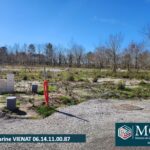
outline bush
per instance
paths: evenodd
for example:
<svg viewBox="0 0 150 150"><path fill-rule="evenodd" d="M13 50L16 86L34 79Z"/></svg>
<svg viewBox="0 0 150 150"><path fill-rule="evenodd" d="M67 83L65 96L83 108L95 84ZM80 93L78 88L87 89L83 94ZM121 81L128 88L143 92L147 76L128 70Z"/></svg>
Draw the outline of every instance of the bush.
<svg viewBox="0 0 150 150"><path fill-rule="evenodd" d="M62 76L60 75L62 74L57 74L58 77Z"/></svg>
<svg viewBox="0 0 150 150"><path fill-rule="evenodd" d="M50 78L48 79L52 78L52 75L48 74L50 75L47 75L47 78Z"/></svg>
<svg viewBox="0 0 150 150"><path fill-rule="evenodd" d="M125 82L124 81L120 81L117 85L117 89L120 90L124 90L125 88Z"/></svg>
<svg viewBox="0 0 150 150"><path fill-rule="evenodd" d="M35 78L35 76L32 76L31 79L34 80Z"/></svg>
<svg viewBox="0 0 150 150"><path fill-rule="evenodd" d="M95 77L93 80L93 82L97 82L98 81L98 77Z"/></svg>
<svg viewBox="0 0 150 150"><path fill-rule="evenodd" d="M143 86L141 85L146 85L147 83L146 82L142 80L139 84L139 85Z"/></svg>
<svg viewBox="0 0 150 150"><path fill-rule="evenodd" d="M126 79L130 78L130 75L129 74L126 74L122 75L122 78L126 78Z"/></svg>
<svg viewBox="0 0 150 150"><path fill-rule="evenodd" d="M78 74L80 73L76 71L75 74L79 75Z"/></svg>
<svg viewBox="0 0 150 150"><path fill-rule="evenodd" d="M37 94L40 95L44 95L44 93L43 88L42 90L38 90Z"/></svg>
<svg viewBox="0 0 150 150"><path fill-rule="evenodd" d="M18 73L15 71L11 72L16 75Z"/></svg>
<svg viewBox="0 0 150 150"><path fill-rule="evenodd" d="M26 75L23 77L23 81L24 79L25 81L29 79L28 78Z"/></svg>
<svg viewBox="0 0 150 150"><path fill-rule="evenodd" d="M81 78L79 78L78 81L82 82L87 81L85 79Z"/></svg>
<svg viewBox="0 0 150 150"><path fill-rule="evenodd" d="M67 81L75 81L75 79L73 75L70 75L67 79Z"/></svg>

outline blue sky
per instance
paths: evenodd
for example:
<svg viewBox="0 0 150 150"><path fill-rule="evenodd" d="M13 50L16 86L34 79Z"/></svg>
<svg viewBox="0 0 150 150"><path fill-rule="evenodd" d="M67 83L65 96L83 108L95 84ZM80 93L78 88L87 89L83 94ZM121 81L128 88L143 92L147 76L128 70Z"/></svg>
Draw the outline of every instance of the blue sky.
<svg viewBox="0 0 150 150"><path fill-rule="evenodd" d="M137 41L141 41L143 37L140 32L144 26L150 22L150 0L0 0L0 45L12 45L15 43L21 43L19 44L28 43L43 43L50 42L56 45L61 45L68 46L70 43L75 42L81 44L88 50L92 50L97 45L105 43L109 35L114 33L121 32L124 36L124 45L128 44L131 40Z"/></svg>

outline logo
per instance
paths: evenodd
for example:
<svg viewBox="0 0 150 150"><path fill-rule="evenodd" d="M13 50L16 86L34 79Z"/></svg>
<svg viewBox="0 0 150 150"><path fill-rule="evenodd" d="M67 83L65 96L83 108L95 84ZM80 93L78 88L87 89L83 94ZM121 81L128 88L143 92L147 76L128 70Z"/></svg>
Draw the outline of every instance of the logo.
<svg viewBox="0 0 150 150"><path fill-rule="evenodd" d="M118 135L121 139L125 140L129 139L132 135L132 129L129 127L125 125L123 126L118 129Z"/></svg>
<svg viewBox="0 0 150 150"><path fill-rule="evenodd" d="M127 123L123 122L125 123L116 123L115 126L115 145L118 146L150 146L150 123Z"/></svg>

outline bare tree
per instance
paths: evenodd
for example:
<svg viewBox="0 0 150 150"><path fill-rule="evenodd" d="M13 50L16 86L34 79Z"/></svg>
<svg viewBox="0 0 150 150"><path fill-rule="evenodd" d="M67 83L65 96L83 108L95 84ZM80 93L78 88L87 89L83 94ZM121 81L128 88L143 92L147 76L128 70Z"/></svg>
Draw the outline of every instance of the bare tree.
<svg viewBox="0 0 150 150"><path fill-rule="evenodd" d="M130 49L126 48L123 52L123 54L121 58L121 63L123 67L124 68L128 68L126 69L130 72L132 64L132 58L131 54Z"/></svg>
<svg viewBox="0 0 150 150"><path fill-rule="evenodd" d="M29 44L28 47L28 52L30 65L33 65L35 60L34 59L34 55L36 51L35 45L33 44Z"/></svg>
<svg viewBox="0 0 150 150"><path fill-rule="evenodd" d="M96 64L96 66L97 66L101 69L107 66L105 66L106 64L106 60L107 58L106 59L107 55L106 50L108 49L103 46L99 46L101 47L97 47L95 53L95 60L94 60Z"/></svg>
<svg viewBox="0 0 150 150"><path fill-rule="evenodd" d="M74 44L71 49L72 49L73 53L75 58L76 66L79 67L81 66L82 56L83 58L84 48L80 45Z"/></svg>
<svg viewBox="0 0 150 150"><path fill-rule="evenodd" d="M46 63L50 65L53 65L53 60L54 52L53 45L51 43L47 43L49 44L46 44L45 49L46 59Z"/></svg>
<svg viewBox="0 0 150 150"><path fill-rule="evenodd" d="M8 52L7 47L3 46L5 47L0 47L0 64L2 64L6 63L7 59Z"/></svg>
<svg viewBox="0 0 150 150"><path fill-rule="evenodd" d="M149 69L150 67L150 54L148 50L143 51L141 54L140 52L139 58L140 68L145 69Z"/></svg>
<svg viewBox="0 0 150 150"><path fill-rule="evenodd" d="M139 59L142 52L144 48L144 47L143 43L140 43L138 44L134 42L130 42L132 43L129 45L129 50L132 57L134 68L138 71L140 67L139 64L140 64Z"/></svg>
<svg viewBox="0 0 150 150"><path fill-rule="evenodd" d="M112 68L113 72L116 72L117 70L117 57L119 50L120 50L123 39L123 37L121 33L117 33L119 34L111 35L109 37L109 41L108 39L107 45L110 50L112 61Z"/></svg>
<svg viewBox="0 0 150 150"><path fill-rule="evenodd" d="M107 45L103 46L96 47L94 51L86 52L84 48L80 45L76 44L72 44L72 46L71 47L67 49L61 46L55 47L50 43L43 45L37 44L39 45L29 44L30 45L25 44L22 46L17 45L19 44L15 44L12 48L11 46L7 47L6 46L0 47L0 64L6 64L22 65L26 66L26 68L34 63L34 65L41 65L46 67L45 65L63 66L67 66L72 67L72 66L83 67L96 67L108 69L108 68L112 68L113 72L116 72L118 67L120 67L129 71L132 69L136 69L137 71L140 69L150 69L150 52L148 48L145 50L144 44L142 43L131 42L128 47L123 50L125 51L120 51L123 38L121 34L119 33L114 35L110 35L108 41L107 40ZM148 31L147 34L145 35L148 35Z"/></svg>
<svg viewBox="0 0 150 150"><path fill-rule="evenodd" d="M88 60L86 62L87 67L92 67L95 63L95 53L90 51L90 53L89 51L86 55L86 58L84 59Z"/></svg>

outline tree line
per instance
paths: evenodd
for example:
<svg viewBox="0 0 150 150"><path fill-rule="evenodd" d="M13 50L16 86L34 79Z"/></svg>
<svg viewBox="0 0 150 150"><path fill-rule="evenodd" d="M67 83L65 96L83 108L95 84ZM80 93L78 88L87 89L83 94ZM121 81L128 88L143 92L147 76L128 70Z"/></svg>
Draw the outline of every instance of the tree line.
<svg viewBox="0 0 150 150"><path fill-rule="evenodd" d="M121 46L123 41L123 37L121 33L116 33L118 34L110 35L109 37L106 43L106 44L98 46L94 50L90 51L87 52L83 46L79 44L73 44L69 47L71 48L55 47L52 43L48 43L43 45L28 44L30 45L25 44L21 47L17 44L15 44L12 49L8 46L6 46L0 47L0 64L3 65L18 65L31 66L42 65L54 66L77 67L86 67L91 68L108 69L112 69L114 73L115 72L119 69L126 69L131 72L131 69L136 69L137 71L140 69L150 69L150 53L149 49L145 47L145 43L144 42L138 43L133 41L129 43L129 45L125 48L123 50ZM146 39L150 39L150 28L146 28L143 33L148 38Z"/></svg>

